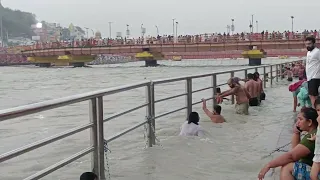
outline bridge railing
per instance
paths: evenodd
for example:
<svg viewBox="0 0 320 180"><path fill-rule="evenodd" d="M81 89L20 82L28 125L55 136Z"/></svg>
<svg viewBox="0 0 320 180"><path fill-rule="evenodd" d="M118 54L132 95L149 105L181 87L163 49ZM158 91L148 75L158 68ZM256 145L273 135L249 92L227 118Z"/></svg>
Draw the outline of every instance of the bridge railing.
<svg viewBox="0 0 320 180"><path fill-rule="evenodd" d="M73 41L69 43L60 42L42 43L41 42L30 46L25 46L21 48L22 52L26 51L39 50L59 49L70 48L78 48L109 47L107 48L127 47L132 48L144 46L145 47L163 46L188 45L202 45L209 44L213 46L221 44L226 46L231 44L232 45L236 44L240 45L244 43L247 44L247 43L255 45L261 45L264 43L281 43L288 44L299 43L304 44L304 38L293 38L295 39L277 38L266 39L260 38L251 38L245 39L231 38L223 37L225 38L211 39L206 40L180 41L175 42L171 41L148 41L139 43L135 43L127 42L123 40L119 40L111 43L110 42L96 43L99 41ZM319 38L316 40L319 41ZM303 48L303 46L300 47Z"/></svg>
<svg viewBox="0 0 320 180"><path fill-rule="evenodd" d="M192 111L192 107L197 104L201 104L201 101L193 102L192 97L194 93L212 89L212 96L208 98L215 104L216 87L225 85L227 83L217 84L217 75L228 74L233 78L236 72L243 72L245 78L250 70L259 71L263 70L262 76L270 78L264 78L264 85L266 88L266 79L270 79L270 85L273 85L273 79L275 76L277 81L280 74L279 68L289 63L290 62L252 67L195 75L156 80L154 81L143 81L138 83L100 90L92 92L71 96L42 102L3 110L0 110L0 122L9 120L20 117L45 111L85 101L88 101L89 119L89 123L73 128L63 132L10 151L0 155L0 163L4 162L57 141L90 128L90 146L61 161L54 164L24 179L25 180L34 180L39 179L63 167L88 154L91 153L91 165L94 172L99 176L99 180L105 180L104 149L106 144L111 142L124 135L142 126L147 125L148 146L151 147L156 144L155 139L155 120L159 118L164 117L173 113L186 109L186 118ZM132 90L139 88L145 88L146 95L145 96L146 102L135 107L118 112L108 117L104 117L104 108L103 97L122 92ZM142 108L146 108L146 119L131 127L111 136L106 140L104 136L104 123L118 117L135 111ZM161 85L180 81L185 81L186 85L184 93L156 100L155 99L155 88ZM160 114L155 113L157 103L184 96L186 97L185 106ZM192 86L192 82L204 77L211 77L210 86L200 89L196 89ZM232 103L234 103L234 97L232 97Z"/></svg>

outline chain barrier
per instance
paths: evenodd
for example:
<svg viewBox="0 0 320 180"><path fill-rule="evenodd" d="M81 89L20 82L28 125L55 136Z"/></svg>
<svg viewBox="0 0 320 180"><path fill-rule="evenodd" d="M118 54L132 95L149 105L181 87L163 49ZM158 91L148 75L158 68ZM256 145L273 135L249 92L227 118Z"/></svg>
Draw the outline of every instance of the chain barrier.
<svg viewBox="0 0 320 180"><path fill-rule="evenodd" d="M268 157L269 157L276 152L288 152L288 150L286 150L282 149L290 145L292 143L290 142L286 144L277 148L271 152L267 155L262 157L262 159L264 159Z"/></svg>
<svg viewBox="0 0 320 180"><path fill-rule="evenodd" d="M104 149L106 161L106 167L105 172L106 170L108 174L106 175L108 175L108 179L111 180L110 169L109 160L108 156L108 152L111 153L111 151L108 147L108 143L105 139L104 141Z"/></svg>
<svg viewBox="0 0 320 180"><path fill-rule="evenodd" d="M162 146L160 143L160 141L156 136L155 132L155 128L152 123L152 121L151 123L152 117L148 116L146 116L146 118L148 121L148 123L144 125L144 138L146 142L145 147L146 149L148 146L148 140L149 142L148 133L148 127L147 127L150 123L151 127L152 133L154 135L155 141L155 145Z"/></svg>

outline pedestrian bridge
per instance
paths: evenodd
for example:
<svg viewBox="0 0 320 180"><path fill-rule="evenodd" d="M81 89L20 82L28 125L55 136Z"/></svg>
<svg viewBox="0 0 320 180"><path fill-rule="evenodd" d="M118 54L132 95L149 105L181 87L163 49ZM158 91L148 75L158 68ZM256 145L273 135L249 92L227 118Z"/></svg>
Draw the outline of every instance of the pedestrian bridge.
<svg viewBox="0 0 320 180"><path fill-rule="evenodd" d="M204 163L213 162L221 164L227 161L212 154L215 158L200 156L206 151L210 151L209 146L203 149L190 152L178 152L187 149L186 144L180 143L179 151L172 152L176 156L169 156L174 145L176 144L164 143L159 142L163 149L156 148L149 150L140 150L129 148L120 153L131 151L146 155L146 160L150 166L140 169L142 164L132 167L127 163L128 167L121 165L114 168L110 161L125 162L126 159L111 158L114 154L109 154L108 145L117 143L118 138L123 136L139 128L146 127L146 138L148 147L152 147L160 144L157 141L157 131L165 131L165 129L157 129L157 123L160 118L175 114L182 111L186 111L180 122L182 123L189 113L198 108L195 106L201 103L201 99L195 99L195 94L202 91L211 90L211 96L206 98L215 104L214 97L216 93L216 87L224 86L227 79L235 76L246 77L249 72L259 71L264 80L263 82L264 86L270 94L267 93L274 102L269 102L271 105L265 108L272 108L276 109L285 104L277 104L276 99L283 95L275 90L282 87L276 84L280 78L279 73L280 67L287 64L285 63L274 64L216 72L150 81L145 81L117 87L99 90L82 94L26 105L4 110L0 110L0 122L4 123L19 118L23 120L27 115L34 114L55 109L82 102L88 102L89 120L87 124L83 124L60 133L9 151L0 155L0 179L15 179L34 180L42 178L67 165L75 165L76 160L90 153L91 157L90 161L91 165L86 171L92 170L99 176L99 180L112 179L132 179L132 177L138 177L141 179L185 179L185 177L195 177L195 179L207 179L213 176L212 172L205 170L209 167L218 170L213 166L200 165L198 161L203 161ZM22 155L33 152L39 152L39 148L51 145L72 135L80 133L86 130L90 130L90 144L79 150L73 149L77 152L66 158L62 154L55 157L61 159L58 162L44 161L49 159L50 154L43 155L37 159L37 164L26 164L32 160L27 157ZM141 94L137 95L145 98L145 103L138 104L130 109L123 109L119 105L119 111L112 114L106 111L106 107L115 105L115 102L106 103L103 98L115 94L131 91L135 91L138 88L145 88L145 95ZM145 119L141 119L140 122L129 127L119 130L119 132L108 137L105 137L106 130L104 125L115 119L129 113L133 113L140 109L146 109ZM155 95L158 88L162 88L168 85L175 84L179 82L185 82L185 92L176 92L163 98L159 98ZM239 154L230 153L225 156L232 156L241 157L250 161L254 161L253 155L241 155L247 149L232 149L232 143L236 143L237 139L232 142L228 142L223 151L228 154L230 147L230 152L238 152ZM157 112L156 110L159 103L179 98L180 97L185 97L185 102L176 102L177 105L182 104L186 104L180 107L167 107L166 112ZM81 174L69 171L55 175L55 179L76 179ZM273 146L271 150L277 146L277 140L280 136L274 133L267 138L269 143ZM165 164L170 167L170 162L180 162L179 166L184 166L189 168L176 169L173 173L173 169L165 168ZM194 86L194 82L199 81L204 78L211 78L207 83L207 87L198 87ZM179 154L184 154L187 153L193 158L192 162L180 159ZM280 124L271 124L262 131L269 131L275 129L279 129ZM269 116L266 114L259 115L259 109L256 114L253 111L253 120ZM16 169L14 163L20 164L23 163L25 168L32 167L29 171L22 169ZM198 144L202 141L208 141L214 144L219 142L211 142L212 140L205 139L200 141L191 138L190 143ZM162 155L159 154L159 161L153 163L153 155L160 151ZM166 171L159 173L156 165L160 163ZM227 132L222 127L215 130L221 132L221 139ZM124 177L127 171L134 171L131 169L138 170L129 176ZM233 169L220 169L219 171L231 171L229 174L235 173ZM40 170L40 167L45 165L40 165L41 161L49 166ZM248 172L242 170L242 177L248 177ZM250 134L246 134L247 141L254 139ZM247 144L248 148L257 148L255 144ZM71 141L67 145L71 148L76 142ZM254 128L251 130L257 130L261 133L262 129L258 128ZM234 97L231 97L230 103L234 104ZM219 179L233 179L231 178L226 178L215 176ZM271 121L262 121L266 124L271 123ZM198 156L191 155L195 153L200 155ZM196 173L192 170L199 169ZM21 177L21 172L26 177ZM223 75L224 79L218 79ZM241 166L237 166L240 170L241 172ZM286 114L281 115L287 118ZM240 136L242 130L238 132ZM124 148L119 146L119 150ZM13 163L11 159L16 159ZM118 174L113 176L113 172ZM129 139L126 143L130 143Z"/></svg>

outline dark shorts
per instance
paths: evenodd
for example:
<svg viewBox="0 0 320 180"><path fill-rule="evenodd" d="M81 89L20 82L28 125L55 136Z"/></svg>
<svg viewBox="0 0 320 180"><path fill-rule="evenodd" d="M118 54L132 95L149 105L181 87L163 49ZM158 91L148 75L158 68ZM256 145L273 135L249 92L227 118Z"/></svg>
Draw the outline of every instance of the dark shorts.
<svg viewBox="0 0 320 180"><path fill-rule="evenodd" d="M257 97L253 98L250 98L249 101L249 105L252 106L258 106L259 105L259 101Z"/></svg>
<svg viewBox="0 0 320 180"><path fill-rule="evenodd" d="M265 100L266 96L266 94L264 92L260 94L260 100Z"/></svg>
<svg viewBox="0 0 320 180"><path fill-rule="evenodd" d="M320 85L320 79L310 79L312 80L308 81L308 94L312 96L318 96L319 94L318 90Z"/></svg>
<svg viewBox="0 0 320 180"><path fill-rule="evenodd" d="M293 78L292 77L288 77L288 79L287 80L291 82L292 80L293 82Z"/></svg>

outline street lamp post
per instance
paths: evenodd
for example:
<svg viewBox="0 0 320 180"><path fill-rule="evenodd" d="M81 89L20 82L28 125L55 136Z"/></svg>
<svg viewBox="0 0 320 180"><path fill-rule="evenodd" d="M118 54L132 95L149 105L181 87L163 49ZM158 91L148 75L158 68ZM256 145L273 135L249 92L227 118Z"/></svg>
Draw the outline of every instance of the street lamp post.
<svg viewBox="0 0 320 180"><path fill-rule="evenodd" d="M253 26L254 20L254 14L250 15L252 16L251 26L252 24L251 28L253 29L251 31L253 34L254 30L254 24Z"/></svg>
<svg viewBox="0 0 320 180"><path fill-rule="evenodd" d="M114 22L108 22L109 24L109 39L113 38L112 37L112 23Z"/></svg>
<svg viewBox="0 0 320 180"><path fill-rule="evenodd" d="M84 27L86 29L87 39L89 39L88 30L90 28Z"/></svg>
<svg viewBox="0 0 320 180"><path fill-rule="evenodd" d="M173 42L175 38L174 39L175 33L175 19L176 18L172 19L173 23Z"/></svg>
<svg viewBox="0 0 320 180"><path fill-rule="evenodd" d="M178 41L178 24L180 23L176 22L176 41Z"/></svg>
<svg viewBox="0 0 320 180"><path fill-rule="evenodd" d="M232 36L234 33L235 28L234 23L234 19L231 19L232 23L231 28Z"/></svg>
<svg viewBox="0 0 320 180"><path fill-rule="evenodd" d="M130 34L129 25L128 23L126 26L127 27L126 32L127 38L129 38Z"/></svg>
<svg viewBox="0 0 320 180"><path fill-rule="evenodd" d="M258 27L258 21L256 21L256 32L258 33L259 32Z"/></svg>
<svg viewBox="0 0 320 180"><path fill-rule="evenodd" d="M293 28L294 30L294 16L291 16L292 22L292 28L291 26L292 32L294 32Z"/></svg>
<svg viewBox="0 0 320 180"><path fill-rule="evenodd" d="M157 30L157 37L159 34L159 29L157 25L155 25L155 26Z"/></svg>

